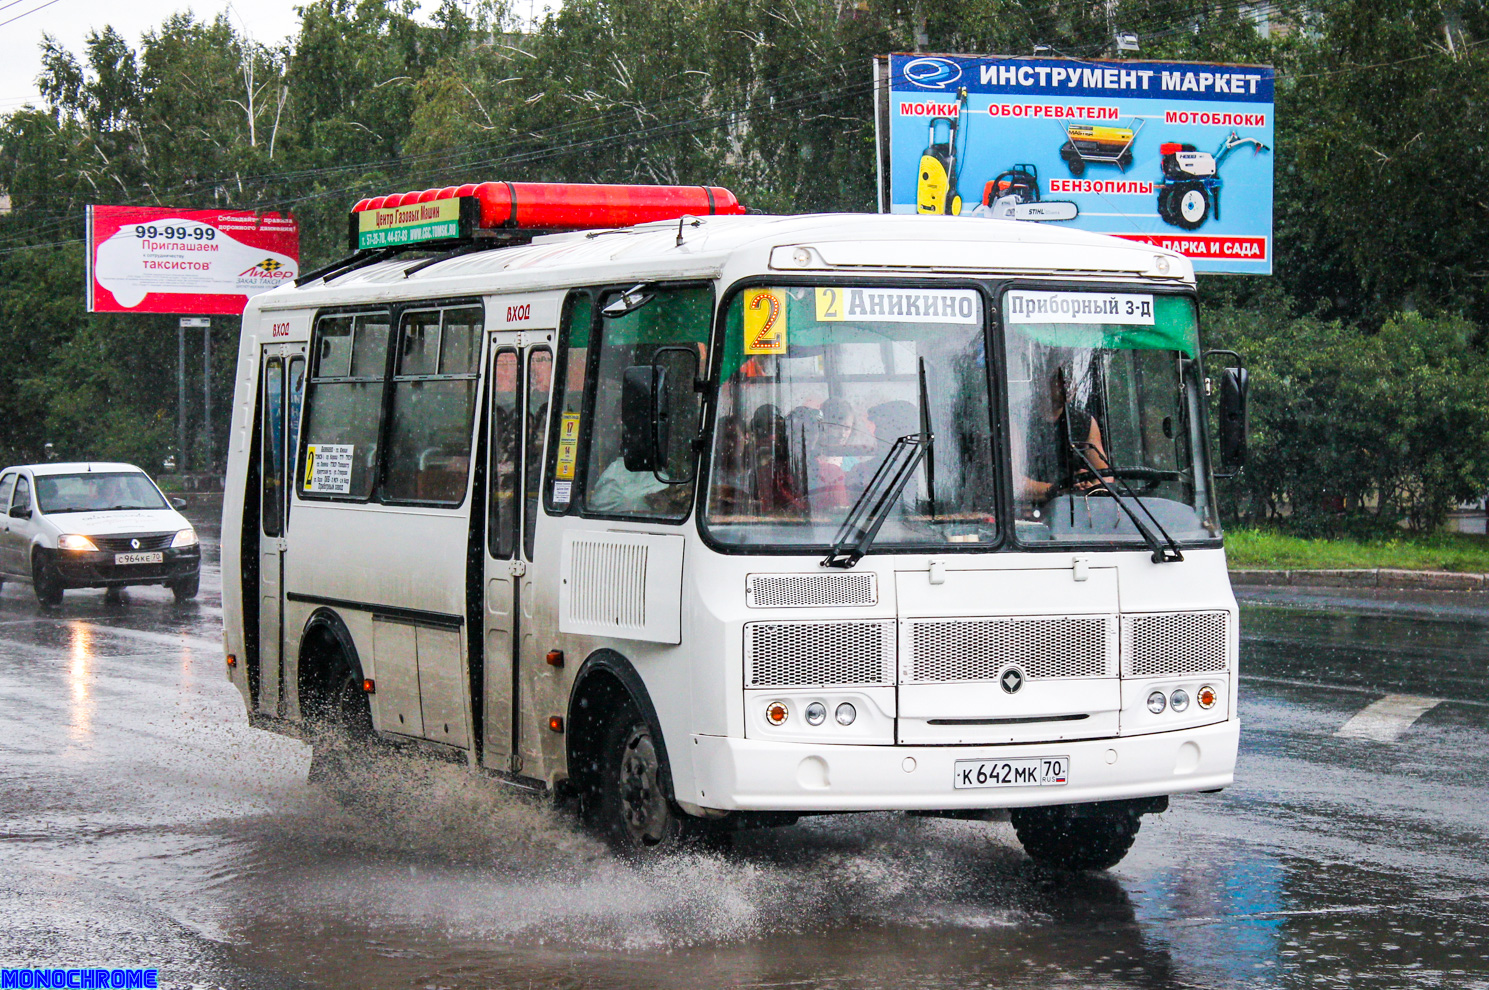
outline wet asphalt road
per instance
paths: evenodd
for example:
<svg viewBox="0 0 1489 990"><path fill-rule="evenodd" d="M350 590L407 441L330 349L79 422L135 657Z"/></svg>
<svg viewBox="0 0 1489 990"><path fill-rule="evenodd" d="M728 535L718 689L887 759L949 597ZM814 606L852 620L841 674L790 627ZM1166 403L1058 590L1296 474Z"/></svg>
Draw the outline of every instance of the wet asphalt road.
<svg viewBox="0 0 1489 990"><path fill-rule="evenodd" d="M435 988L534 987L1489 987L1489 778L1482 759L1489 739L1489 603L1468 594L1340 598L1270 589L1245 595L1243 735L1237 786L1220 795L1180 797L1167 815L1148 818L1132 854L1111 873L1062 877L1032 867L1007 825L859 814L742 836L731 853L688 855L642 869L619 863L552 813L452 767L397 766L348 809L305 787L308 751L299 743L247 728L241 701L221 675L216 537L211 530L201 600L179 607L164 589L138 589L112 604L99 592L70 592L60 610L40 611L24 585L0 593L0 965L159 966L163 986ZM1446 700L1376 705L1392 693Z"/></svg>

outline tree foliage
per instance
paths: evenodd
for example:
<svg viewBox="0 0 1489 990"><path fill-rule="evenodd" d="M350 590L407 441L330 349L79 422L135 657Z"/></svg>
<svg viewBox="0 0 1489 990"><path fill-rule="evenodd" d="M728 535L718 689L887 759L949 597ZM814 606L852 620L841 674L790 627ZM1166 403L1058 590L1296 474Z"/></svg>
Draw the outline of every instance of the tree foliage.
<svg viewBox="0 0 1489 990"><path fill-rule="evenodd" d="M568 0L538 25L520 24L501 0L446 0L417 18L414 0L312 0L294 37L267 46L238 32L228 19L172 15L134 47L105 27L74 53L43 36L42 104L0 117L0 185L14 209L0 218L0 368L14 387L0 391L0 446L8 459L106 454L157 464L173 441L174 321L82 313L80 240L84 205L108 202L293 211L302 223L302 264L316 266L342 253L347 205L370 193L486 179L723 183L761 211L871 210L875 205L871 56L920 46L930 50L1102 56L1117 29L1139 33L1145 58L1274 63L1278 69L1276 278L1205 278L1216 334L1254 360L1256 455L1235 489L1235 511L1319 529L1356 517L1372 524L1403 514L1424 527L1489 483L1482 457L1483 345L1489 318L1489 212L1484 195L1489 118L1489 15L1476 0L1345 0L1269 5L1277 30L1264 35L1236 4L1197 0L986 0ZM220 451L232 376L232 327L217 336L216 425ZM190 396L201 393L194 347Z"/></svg>

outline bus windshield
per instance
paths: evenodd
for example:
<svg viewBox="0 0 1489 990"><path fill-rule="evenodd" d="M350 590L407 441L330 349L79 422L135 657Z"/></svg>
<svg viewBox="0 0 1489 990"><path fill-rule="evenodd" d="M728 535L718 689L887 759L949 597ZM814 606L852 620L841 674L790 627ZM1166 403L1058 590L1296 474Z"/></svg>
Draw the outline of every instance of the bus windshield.
<svg viewBox="0 0 1489 990"><path fill-rule="evenodd" d="M1015 536L1020 543L1139 543L1145 539L1133 517L1161 536L1178 542L1215 539L1220 534L1204 469L1196 376L1190 370L1198 345L1194 304L1188 297L1130 292L1014 290L1003 296L1003 324L1008 367L1008 414L1015 507Z"/></svg>
<svg viewBox="0 0 1489 990"><path fill-rule="evenodd" d="M982 294L971 288L828 287L752 287L736 295L726 312L726 338L704 526L717 542L736 545L823 548L832 544L853 503L870 483L898 438L933 436L923 460L889 512L874 544L878 548L993 542L998 538Z"/></svg>

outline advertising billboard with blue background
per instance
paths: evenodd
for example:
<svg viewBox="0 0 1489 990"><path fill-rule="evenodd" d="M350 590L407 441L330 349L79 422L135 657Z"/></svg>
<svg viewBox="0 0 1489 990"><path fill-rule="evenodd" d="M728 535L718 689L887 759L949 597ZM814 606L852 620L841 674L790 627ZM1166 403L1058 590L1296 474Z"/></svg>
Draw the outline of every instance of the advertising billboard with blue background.
<svg viewBox="0 0 1489 990"><path fill-rule="evenodd" d="M878 91L883 207L890 212L1034 220L1127 238L1174 249L1192 259L1197 271L1270 274L1272 265L1273 157L1273 69L1264 66L943 55L891 54Z"/></svg>

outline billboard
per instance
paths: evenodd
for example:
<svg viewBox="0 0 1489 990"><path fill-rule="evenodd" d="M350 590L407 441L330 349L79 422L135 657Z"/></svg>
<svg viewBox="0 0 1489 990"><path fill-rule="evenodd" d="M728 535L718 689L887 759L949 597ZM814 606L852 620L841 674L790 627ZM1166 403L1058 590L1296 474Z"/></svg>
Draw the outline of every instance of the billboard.
<svg viewBox="0 0 1489 990"><path fill-rule="evenodd" d="M87 207L87 312L241 315L249 297L295 279L299 271L298 225L294 217L239 211L201 210L99 205Z"/></svg>
<svg viewBox="0 0 1489 990"><path fill-rule="evenodd" d="M1197 271L1270 274L1272 265L1273 154L1273 69L1265 66L950 55L892 54L876 63L881 211L1034 220L1127 238L1173 249L1191 258Z"/></svg>

